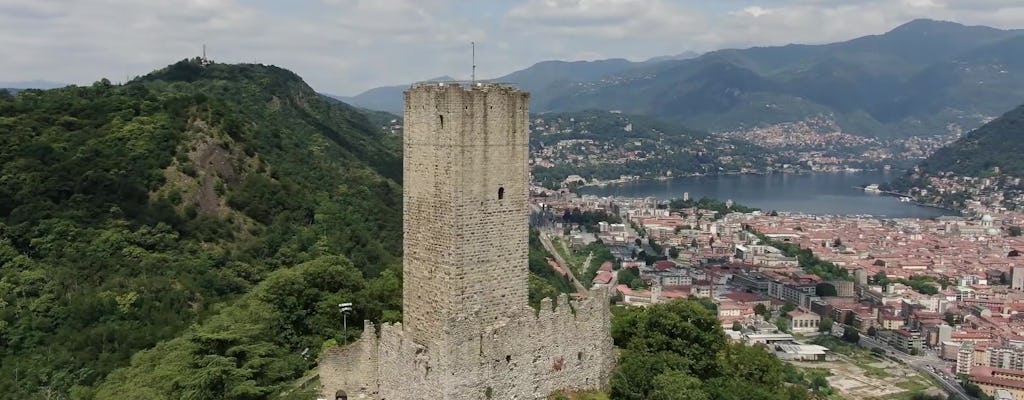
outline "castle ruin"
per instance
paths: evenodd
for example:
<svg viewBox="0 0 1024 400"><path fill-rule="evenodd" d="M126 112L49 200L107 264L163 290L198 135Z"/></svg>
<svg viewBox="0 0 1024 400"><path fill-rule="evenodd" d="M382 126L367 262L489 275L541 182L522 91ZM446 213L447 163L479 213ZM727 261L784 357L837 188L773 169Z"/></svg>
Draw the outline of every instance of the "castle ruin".
<svg viewBox="0 0 1024 400"><path fill-rule="evenodd" d="M405 92L403 250L403 323L375 327L367 321L362 337L350 345L327 350L318 363L323 399L542 399L559 390L589 390L605 388L614 363L607 295L598 292L571 303L564 294L554 301L544 299L539 312L528 306L528 94L508 86L492 84L423 83Z"/></svg>

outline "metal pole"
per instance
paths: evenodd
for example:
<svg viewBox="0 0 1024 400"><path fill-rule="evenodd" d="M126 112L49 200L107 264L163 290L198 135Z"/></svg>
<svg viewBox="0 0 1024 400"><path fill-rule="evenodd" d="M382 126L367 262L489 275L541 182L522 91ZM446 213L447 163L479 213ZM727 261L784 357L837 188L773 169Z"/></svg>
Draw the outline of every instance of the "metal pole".
<svg viewBox="0 0 1024 400"><path fill-rule="evenodd" d="M471 42L472 52L472 65L471 80L472 84L475 84L475 71L476 67L475 60L475 42Z"/></svg>
<svg viewBox="0 0 1024 400"><path fill-rule="evenodd" d="M347 317L348 313L352 311L353 309L352 303L343 303L338 305L340 311L343 315L343 344L347 346Z"/></svg>

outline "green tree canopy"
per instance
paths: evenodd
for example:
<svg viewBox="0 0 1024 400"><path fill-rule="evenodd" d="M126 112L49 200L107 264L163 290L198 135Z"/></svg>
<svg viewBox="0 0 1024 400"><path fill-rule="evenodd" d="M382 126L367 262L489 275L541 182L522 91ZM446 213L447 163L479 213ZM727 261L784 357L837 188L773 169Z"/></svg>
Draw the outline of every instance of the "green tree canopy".
<svg viewBox="0 0 1024 400"><path fill-rule="evenodd" d="M783 369L781 361L761 347L751 347L740 344L727 344L723 330L714 314L699 302L692 300L678 300L642 308L628 309L616 314L612 324L612 334L616 344L623 350L611 380L612 397L616 399L747 399L752 398L782 400L807 398L806 389L782 386Z"/></svg>

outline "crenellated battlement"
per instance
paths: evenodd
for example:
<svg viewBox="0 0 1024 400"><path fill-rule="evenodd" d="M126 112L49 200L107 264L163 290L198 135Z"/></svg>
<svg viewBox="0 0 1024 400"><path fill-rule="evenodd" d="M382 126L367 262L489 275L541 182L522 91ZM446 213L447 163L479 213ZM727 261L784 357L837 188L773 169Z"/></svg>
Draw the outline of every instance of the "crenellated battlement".
<svg viewBox="0 0 1024 400"><path fill-rule="evenodd" d="M369 324L362 338L342 349L326 351L319 368L325 399L343 393L350 399L543 399L557 390L600 389L606 385L614 362L607 294L600 290L571 303L565 293L554 300L544 299L538 311L528 307L528 94L510 86L488 83L472 84L428 83L415 85L405 92L403 223L403 322L381 325L378 332Z"/></svg>

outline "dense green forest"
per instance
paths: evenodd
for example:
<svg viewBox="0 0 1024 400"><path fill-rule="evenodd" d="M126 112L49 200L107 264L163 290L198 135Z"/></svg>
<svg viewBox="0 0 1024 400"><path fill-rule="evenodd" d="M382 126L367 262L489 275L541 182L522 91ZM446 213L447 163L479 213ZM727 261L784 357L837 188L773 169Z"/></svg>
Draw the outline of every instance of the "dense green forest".
<svg viewBox="0 0 1024 400"><path fill-rule="evenodd" d="M0 399L124 397L128 386L138 390L136 398L265 398L312 367L320 342L338 334L341 322L327 305L338 299L360 295L353 319L396 319L400 315L401 155L364 116L351 107L325 101L292 72L263 65L203 65L188 59L120 86L102 80L90 86L0 95ZM135 356L133 366L106 378L111 371L126 366L137 351L153 348ZM345 272L331 280L325 271Z"/></svg>
<svg viewBox="0 0 1024 400"><path fill-rule="evenodd" d="M611 382L611 398L624 400L675 399L698 400L790 400L809 399L820 394L809 391L802 379L791 379L781 361L762 347L728 342L717 317L697 300L680 300L672 302L617 310L612 326L612 336L621 351ZM827 385L817 385L815 389L827 389Z"/></svg>

